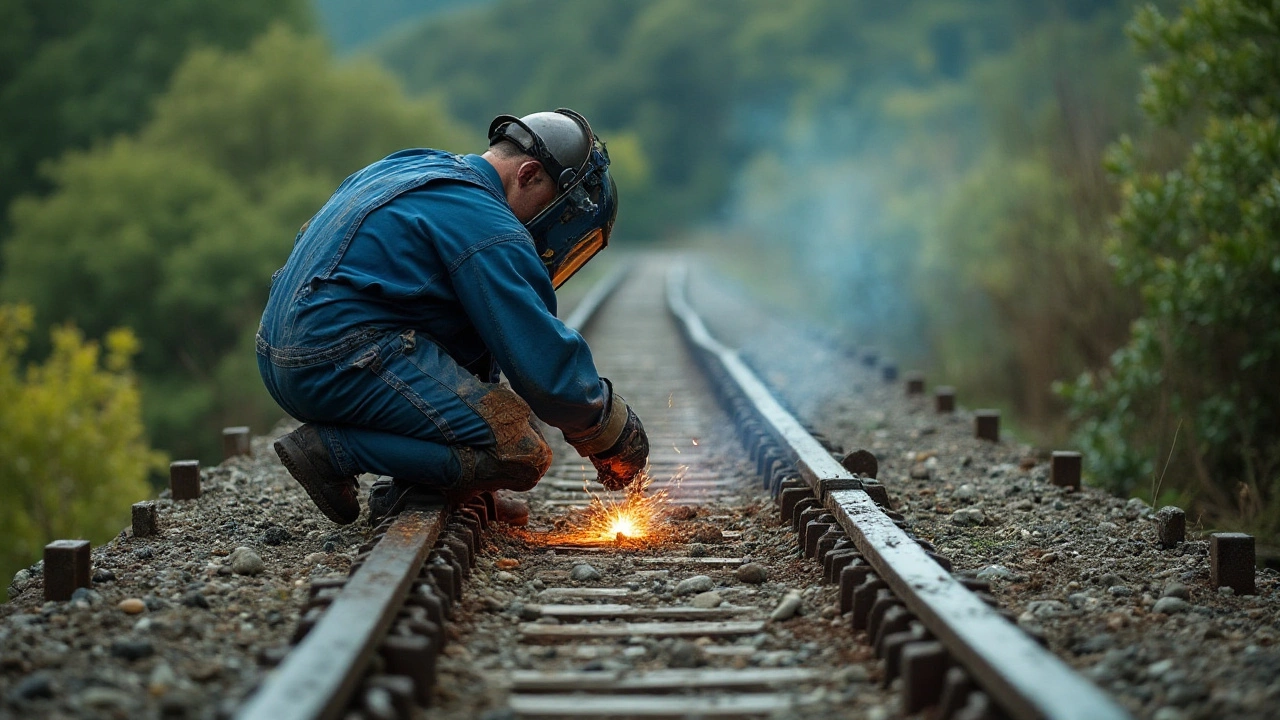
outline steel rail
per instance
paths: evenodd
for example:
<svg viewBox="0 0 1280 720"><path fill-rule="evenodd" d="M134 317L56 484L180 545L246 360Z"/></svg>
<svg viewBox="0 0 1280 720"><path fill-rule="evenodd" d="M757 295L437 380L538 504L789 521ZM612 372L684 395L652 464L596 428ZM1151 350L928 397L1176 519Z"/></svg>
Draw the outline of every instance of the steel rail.
<svg viewBox="0 0 1280 720"><path fill-rule="evenodd" d="M403 511L313 628L235 716L241 720L327 720L341 718L381 640L385 636L409 592L413 580L440 533L447 514L443 506Z"/></svg>
<svg viewBox="0 0 1280 720"><path fill-rule="evenodd" d="M450 512L444 505L410 507L399 514L305 637L235 714L236 720L334 720L344 716L382 639L387 635L416 578L448 520ZM587 292L564 323L580 333L627 276L628 264L615 268Z"/></svg>
<svg viewBox="0 0 1280 720"><path fill-rule="evenodd" d="M875 572L992 700L1016 720L1126 720L1132 717L1117 703L977 597L938 565L924 549L883 513L847 470L784 408L736 352L715 339L684 296L688 270L679 265L668 274L667 306L714 382L726 384L725 393L746 401L752 414L792 460L804 480L835 517Z"/></svg>

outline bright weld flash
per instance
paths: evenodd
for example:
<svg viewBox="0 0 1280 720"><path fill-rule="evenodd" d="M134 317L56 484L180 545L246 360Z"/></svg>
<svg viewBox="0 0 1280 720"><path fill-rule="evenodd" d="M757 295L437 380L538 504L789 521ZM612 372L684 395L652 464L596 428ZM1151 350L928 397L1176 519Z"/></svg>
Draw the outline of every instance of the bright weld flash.
<svg viewBox="0 0 1280 720"><path fill-rule="evenodd" d="M613 534L615 537L620 536L624 538L630 538L642 536L638 532L634 521L629 515L623 514L615 518L609 529L609 533Z"/></svg>
<svg viewBox="0 0 1280 720"><path fill-rule="evenodd" d="M585 510L571 514L561 530L529 536L543 544L571 544L596 545L642 541L646 544L660 543L673 538L672 531L665 518L665 509L670 500L666 487L651 491L652 477L646 472L641 474L621 497L591 491L591 504ZM671 480L677 485L684 472L683 466Z"/></svg>

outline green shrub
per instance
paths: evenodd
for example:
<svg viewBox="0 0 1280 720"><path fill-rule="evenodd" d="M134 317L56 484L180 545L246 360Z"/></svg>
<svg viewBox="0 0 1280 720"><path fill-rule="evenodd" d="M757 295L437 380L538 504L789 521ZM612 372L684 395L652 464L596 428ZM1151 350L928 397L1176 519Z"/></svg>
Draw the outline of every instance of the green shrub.
<svg viewBox="0 0 1280 720"><path fill-rule="evenodd" d="M129 523L129 505L148 496L147 473L163 465L164 457L148 448L141 418L140 397L130 364L139 347L132 332L120 329L109 332L102 344L85 340L81 333L69 325L52 330L52 352L44 362L23 368L19 362L35 319L29 305L0 305L0 497L0 534L6 541L0 548L0 576L6 580L14 570L37 559L44 544L58 538L87 538L96 543L108 539Z"/></svg>
<svg viewBox="0 0 1280 720"><path fill-rule="evenodd" d="M1114 355L1107 370L1059 387L1078 423L1077 440L1089 452L1095 481L1120 493L1169 487L1193 494L1218 522L1231 516L1266 531L1280 528L1280 328L1280 134L1276 108L1280 94L1280 6L1256 0L1196 0L1172 20L1150 7L1140 12L1131 30L1140 47L1158 59L1146 72L1141 107L1156 127L1190 128L1193 140L1179 168L1161 172L1148 171L1141 143L1127 138L1111 149L1107 166L1121 185L1124 201L1110 248L1119 281L1141 292L1143 316L1132 326L1129 343Z"/></svg>

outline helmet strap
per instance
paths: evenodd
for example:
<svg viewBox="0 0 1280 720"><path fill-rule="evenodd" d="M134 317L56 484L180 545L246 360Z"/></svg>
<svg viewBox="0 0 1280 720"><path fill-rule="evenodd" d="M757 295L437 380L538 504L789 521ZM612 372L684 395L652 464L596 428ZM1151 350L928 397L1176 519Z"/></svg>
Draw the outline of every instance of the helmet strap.
<svg viewBox="0 0 1280 720"><path fill-rule="evenodd" d="M580 168L567 168L559 162L550 151L540 136L522 120L513 116L505 115L495 118L489 129L489 142L490 146L502 141L510 141L526 153L536 158L556 184L557 193L562 193L569 189L583 172L590 161L590 149ZM575 111L560 107L555 112L569 117L575 121L586 134L589 149L595 145L595 137L586 119ZM513 125L523 130L530 139L528 146L509 132Z"/></svg>

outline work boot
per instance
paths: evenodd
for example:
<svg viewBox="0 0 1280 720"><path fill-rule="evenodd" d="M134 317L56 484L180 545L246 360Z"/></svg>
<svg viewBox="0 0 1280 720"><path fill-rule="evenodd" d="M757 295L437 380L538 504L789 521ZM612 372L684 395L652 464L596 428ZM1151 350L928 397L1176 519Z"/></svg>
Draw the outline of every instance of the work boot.
<svg viewBox="0 0 1280 720"><path fill-rule="evenodd" d="M411 505L445 505L446 500L439 491L423 484L397 480L386 476L381 476L373 483L369 493L369 525L376 528L386 517L398 514Z"/></svg>
<svg viewBox="0 0 1280 720"><path fill-rule="evenodd" d="M312 500L325 516L337 524L345 525L353 522L359 517L358 485L355 476L345 476L334 466L327 448L316 429L311 424L303 424L296 430L278 439L274 444L275 451L290 474L306 491Z"/></svg>

